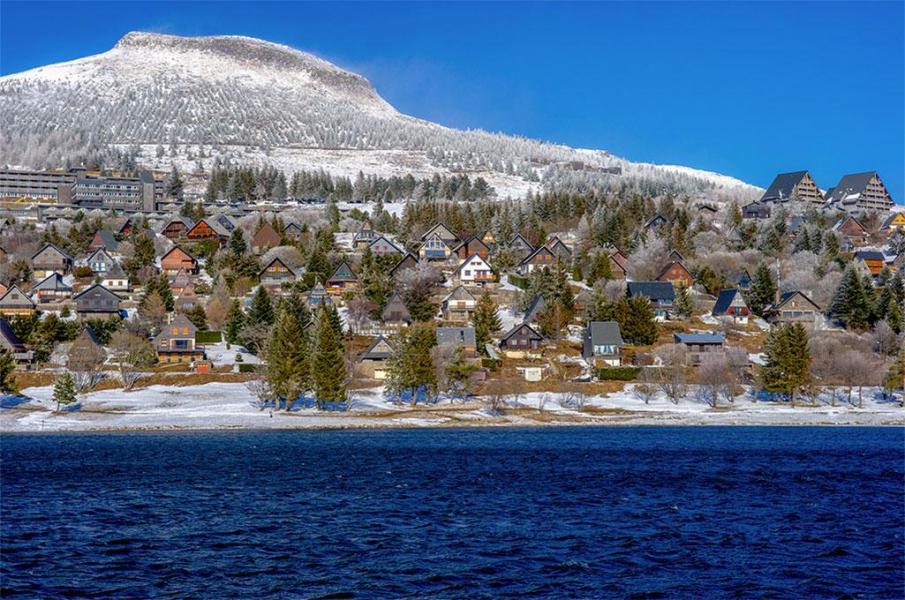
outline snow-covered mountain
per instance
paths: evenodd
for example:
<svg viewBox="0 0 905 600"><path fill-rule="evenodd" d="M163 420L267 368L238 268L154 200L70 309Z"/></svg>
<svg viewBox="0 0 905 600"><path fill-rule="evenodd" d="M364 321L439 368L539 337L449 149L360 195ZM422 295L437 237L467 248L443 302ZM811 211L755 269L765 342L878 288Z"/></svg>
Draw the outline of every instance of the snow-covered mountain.
<svg viewBox="0 0 905 600"><path fill-rule="evenodd" d="M134 155L145 166L167 169L172 162L188 168L209 167L215 156L235 162L272 165L287 170L322 168L338 175L355 173L400 174L466 173L485 176L502 196L539 188L543 178L577 185L593 179L625 181L715 198L746 197L758 189L729 177L682 167L666 167L630 162L599 150L581 150L510 135L453 129L401 114L381 98L367 79L297 49L256 39L236 36L190 37L130 32L108 52L0 78L0 163L51 167L99 149L114 148ZM620 167L623 175L601 174L601 169Z"/></svg>

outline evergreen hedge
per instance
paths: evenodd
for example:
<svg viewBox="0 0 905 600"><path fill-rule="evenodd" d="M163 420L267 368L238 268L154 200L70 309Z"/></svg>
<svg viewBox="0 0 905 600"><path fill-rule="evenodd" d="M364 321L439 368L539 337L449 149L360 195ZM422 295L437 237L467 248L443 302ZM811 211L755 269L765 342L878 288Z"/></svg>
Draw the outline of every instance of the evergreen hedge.
<svg viewBox="0 0 905 600"><path fill-rule="evenodd" d="M641 367L624 366L619 367L605 367L597 369L597 375L600 380L632 381L636 379L641 370Z"/></svg>
<svg viewBox="0 0 905 600"><path fill-rule="evenodd" d="M217 343L222 342L222 333L219 331L197 331L196 334L196 342L200 344Z"/></svg>
<svg viewBox="0 0 905 600"><path fill-rule="evenodd" d="M528 278L519 276L514 274L510 274L508 278L509 282L513 285L521 289L526 290L530 287L530 283Z"/></svg>

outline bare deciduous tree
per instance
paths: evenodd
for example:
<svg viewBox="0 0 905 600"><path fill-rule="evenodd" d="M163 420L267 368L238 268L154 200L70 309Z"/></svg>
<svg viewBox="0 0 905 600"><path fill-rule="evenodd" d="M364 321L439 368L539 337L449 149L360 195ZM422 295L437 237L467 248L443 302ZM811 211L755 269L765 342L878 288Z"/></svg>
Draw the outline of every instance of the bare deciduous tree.
<svg viewBox="0 0 905 600"><path fill-rule="evenodd" d="M656 353L662 364L659 370L658 387L674 404L678 404L679 400L687 394L687 388L685 372L686 364L686 350L681 344L668 344L658 349Z"/></svg>
<svg viewBox="0 0 905 600"><path fill-rule="evenodd" d="M697 370L698 380L700 388L712 407L717 408L719 398L733 398L737 380L736 373L731 364L729 357L721 353L714 353L712 356L707 356Z"/></svg>
<svg viewBox="0 0 905 600"><path fill-rule="evenodd" d="M126 391L131 390L139 379L142 370L152 367L156 362L157 356L153 348L146 338L135 334L124 328L114 333L109 344L113 361L118 365L121 381Z"/></svg>

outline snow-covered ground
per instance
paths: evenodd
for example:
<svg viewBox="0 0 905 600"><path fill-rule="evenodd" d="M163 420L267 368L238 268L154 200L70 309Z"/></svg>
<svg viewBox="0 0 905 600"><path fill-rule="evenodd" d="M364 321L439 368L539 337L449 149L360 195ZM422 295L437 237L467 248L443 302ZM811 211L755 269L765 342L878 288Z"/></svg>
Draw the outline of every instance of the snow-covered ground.
<svg viewBox="0 0 905 600"><path fill-rule="evenodd" d="M731 405L722 401L716 410L693 392L676 405L659 393L646 404L631 388L609 395L586 398L583 409L577 408L576 399L563 394L536 392L506 398L506 411L494 415L485 399L445 400L433 405L412 407L388 402L383 395L383 387L352 391L351 409L346 412L318 411L312 408L294 409L288 412L259 406L251 389L244 383L209 383L184 387L157 385L130 392L107 390L81 395L79 404L70 410L55 414L51 386L25 389L22 399L5 398L0 409L0 432L168 429L371 427L488 425L493 426L588 425L905 425L905 410L898 403L883 399L878 389L865 390L863 408L849 405L841 392L833 407L828 396L822 397L817 405L791 407L786 403L756 402L748 395L740 396Z"/></svg>

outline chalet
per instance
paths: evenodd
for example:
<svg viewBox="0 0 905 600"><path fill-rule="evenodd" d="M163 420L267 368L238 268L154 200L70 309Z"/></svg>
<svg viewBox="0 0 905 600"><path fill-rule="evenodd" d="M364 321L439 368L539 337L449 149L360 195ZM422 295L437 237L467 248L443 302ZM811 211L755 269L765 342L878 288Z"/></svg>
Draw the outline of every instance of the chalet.
<svg viewBox="0 0 905 600"><path fill-rule="evenodd" d="M675 300L675 288L670 282L650 281L643 281L641 282L628 282L627 287L627 293L628 297L642 296L648 298L655 313L657 321L670 320Z"/></svg>
<svg viewBox="0 0 905 600"><path fill-rule="evenodd" d="M790 173L778 174L758 202L762 204L769 203L784 203L790 201L803 201L815 203L824 203L824 197L811 176L807 171L800 171Z"/></svg>
<svg viewBox="0 0 905 600"><path fill-rule="evenodd" d="M553 238L545 245L554 255L559 261L567 264L571 264L572 258L572 251L559 238Z"/></svg>
<svg viewBox="0 0 905 600"><path fill-rule="evenodd" d="M737 323L744 324L748 322L750 311L740 290L738 289L726 289L720 291L712 310L712 316L727 319Z"/></svg>
<svg viewBox="0 0 905 600"><path fill-rule="evenodd" d="M6 292L0 299L0 314L5 317L22 315L26 316L34 314L36 311L35 303L23 292L15 285L11 285Z"/></svg>
<svg viewBox="0 0 905 600"><path fill-rule="evenodd" d="M685 263L685 258L679 251L674 249L670 251L669 255L667 257L667 261L678 262Z"/></svg>
<svg viewBox="0 0 905 600"><path fill-rule="evenodd" d="M628 261L624 254L621 251L617 250L609 255L610 269L614 279L621 280L627 279L628 274Z"/></svg>
<svg viewBox="0 0 905 600"><path fill-rule="evenodd" d="M500 348L509 356L515 358L523 357L526 353L536 353L541 347L544 338L530 325L526 323L522 323L515 326L501 337L499 344Z"/></svg>
<svg viewBox="0 0 905 600"><path fill-rule="evenodd" d="M436 331L437 346L451 346L455 348L462 347L465 357L474 358L477 353L475 331L473 327L467 326L462 327L438 327Z"/></svg>
<svg viewBox="0 0 905 600"><path fill-rule="evenodd" d="M901 212L894 212L885 219L881 227L881 230L887 232L901 232L905 231L905 213Z"/></svg>
<svg viewBox="0 0 905 600"><path fill-rule="evenodd" d="M191 274L197 274L198 270L198 261L179 246L175 246L164 254L160 261L162 272L168 276L174 276L181 271L184 271Z"/></svg>
<svg viewBox="0 0 905 600"><path fill-rule="evenodd" d="M472 283L481 285L495 281L496 277L492 269L485 259L478 254L474 254L467 258L455 271L455 275L462 283Z"/></svg>
<svg viewBox="0 0 905 600"><path fill-rule="evenodd" d="M257 230L252 239L252 252L259 256L264 254L271 249L280 245L281 241L281 236L269 223L265 223Z"/></svg>
<svg viewBox="0 0 905 600"><path fill-rule="evenodd" d="M846 175L842 177L838 184L827 193L827 203L834 208L845 211L862 210L887 211L894 207L894 203L886 187L875 170L868 172Z"/></svg>
<svg viewBox="0 0 905 600"><path fill-rule="evenodd" d="M324 306L328 306L332 304L331 300L325 289L322 285L318 284L309 291L307 301L308 305L313 308Z"/></svg>
<svg viewBox="0 0 905 600"><path fill-rule="evenodd" d="M186 237L191 240L196 241L218 240L222 245L229 238L231 231L225 228L220 221L209 217L204 217L194 224L192 228L186 233Z"/></svg>
<svg viewBox="0 0 905 600"><path fill-rule="evenodd" d="M73 294L73 290L71 286L67 285L60 274L56 273L52 273L33 287L32 292L33 297L39 303L53 303L62 301L71 298Z"/></svg>
<svg viewBox="0 0 905 600"><path fill-rule="evenodd" d="M674 343L683 346L686 352L686 363L690 366L699 366L707 357L717 353L723 353L725 350L725 334L721 333L677 333L673 335Z"/></svg>
<svg viewBox="0 0 905 600"><path fill-rule="evenodd" d="M121 298L115 293L100 284L95 284L73 297L76 304L76 311L80 319L108 319L120 316L120 308Z"/></svg>
<svg viewBox="0 0 905 600"><path fill-rule="evenodd" d="M73 264L72 258L53 244L47 244L31 257L34 274L36 278L44 278L55 272L61 275L66 275L71 271Z"/></svg>
<svg viewBox="0 0 905 600"><path fill-rule="evenodd" d="M476 298L463 286L459 285L442 300L441 309L445 320L466 322L470 319L474 312L476 305Z"/></svg>
<svg viewBox="0 0 905 600"><path fill-rule="evenodd" d="M111 229L116 236L121 239L131 234L132 230L136 228L131 217L127 218L113 220L111 227Z"/></svg>
<svg viewBox="0 0 905 600"><path fill-rule="evenodd" d="M118 248L119 244L113 233L107 230L98 230L89 244L87 248L88 251L92 251L100 249L104 249L110 252L116 252Z"/></svg>
<svg viewBox="0 0 905 600"><path fill-rule="evenodd" d="M687 288L692 286L693 278L691 274L682 262L673 260L661 271L656 281L672 283L675 287L683 286Z"/></svg>
<svg viewBox="0 0 905 600"><path fill-rule="evenodd" d="M398 255L404 254L404 251L384 236L377 236L368 246L372 254L376 256L393 254Z"/></svg>
<svg viewBox="0 0 905 600"><path fill-rule="evenodd" d="M540 246L534 252L524 259L519 264L516 269L519 275L528 275L536 269L547 268L553 264L557 259L551 250L544 246Z"/></svg>
<svg viewBox="0 0 905 600"><path fill-rule="evenodd" d="M25 345L18 337L12 329L9 323L4 317L0 317L0 347L10 352L14 360L17 364L22 365L30 363L34 357L33 352L27 349Z"/></svg>
<svg viewBox="0 0 905 600"><path fill-rule="evenodd" d="M385 380L388 375L388 361L394 350L392 345L385 337L381 335L370 344L358 357L358 371L361 376L379 380Z"/></svg>
<svg viewBox="0 0 905 600"><path fill-rule="evenodd" d="M588 323L584 334L582 355L588 364L592 366L621 366L621 354L624 343L618 322L612 321L592 321Z"/></svg>
<svg viewBox="0 0 905 600"><path fill-rule="evenodd" d="M222 230L226 232L227 236L233 232L236 229L237 225L233 218L226 214L222 213L213 216L214 223L220 226Z"/></svg>
<svg viewBox="0 0 905 600"><path fill-rule="evenodd" d="M542 315L546 305L544 296L538 293L532 300L527 309L522 322L531 323L535 323L540 321Z"/></svg>
<svg viewBox="0 0 905 600"><path fill-rule="evenodd" d="M195 284L191 283L186 284L175 298L175 309L178 311L188 311L193 309L197 306L204 306L200 295L197 293Z"/></svg>
<svg viewBox="0 0 905 600"><path fill-rule="evenodd" d="M186 217L180 216L175 216L164 226L160 232L163 236L172 241L175 241L187 235L190 230L194 227L194 223Z"/></svg>
<svg viewBox="0 0 905 600"><path fill-rule="evenodd" d="M121 291L128 292L132 288L128 276L119 264L114 263L103 275L101 283L105 287L116 292Z"/></svg>
<svg viewBox="0 0 905 600"><path fill-rule="evenodd" d="M333 294L340 294L345 291L354 289L357 285L358 281L357 277L347 262L343 261L338 266L331 276L326 280L326 288L328 293Z"/></svg>
<svg viewBox="0 0 905 600"><path fill-rule="evenodd" d="M643 227L649 232L655 231L659 228L668 224L668 220L663 216L658 213L647 222Z"/></svg>
<svg viewBox="0 0 905 600"><path fill-rule="evenodd" d="M409 326L412 322L412 318L400 294L394 293L387 302L381 314L381 319L384 324L396 327Z"/></svg>
<svg viewBox="0 0 905 600"><path fill-rule="evenodd" d="M448 245L452 248L459 243L459 237L448 227L442 223L437 223L427 231L420 238L422 242L425 242L436 235Z"/></svg>
<svg viewBox="0 0 905 600"><path fill-rule="evenodd" d="M854 259L863 263L873 277L878 276L885 266L885 256L880 250L860 250L854 253Z"/></svg>
<svg viewBox="0 0 905 600"><path fill-rule="evenodd" d="M273 258L259 273L259 278L262 285L268 288L280 287L284 283L293 283L297 278L297 273L279 258Z"/></svg>
<svg viewBox="0 0 905 600"><path fill-rule="evenodd" d="M197 327L183 314L179 314L170 324L163 327L160 333L154 340L154 345L159 361L165 363L192 362L204 359L204 350L196 344Z"/></svg>
<svg viewBox="0 0 905 600"><path fill-rule="evenodd" d="M807 327L812 328L817 325L822 309L801 291L791 291L783 294L765 310L765 319L772 324L781 324L800 323Z"/></svg>
<svg viewBox="0 0 905 600"><path fill-rule="evenodd" d="M96 360L100 363L106 362L107 357L107 353L97 336L94 328L89 325L85 325L79 334L73 341L68 352L67 366L73 365L74 360L75 362L86 359L90 362Z"/></svg>
<svg viewBox="0 0 905 600"><path fill-rule="evenodd" d="M193 278L186 271L181 270L173 277L168 280L168 287L174 297L182 294L185 289L193 284Z"/></svg>
<svg viewBox="0 0 905 600"><path fill-rule="evenodd" d="M495 236L491 229L487 229L480 237L481 242L485 244L491 250L495 248L497 244Z"/></svg>
<svg viewBox="0 0 905 600"><path fill-rule="evenodd" d="M398 263L389 270L390 277L395 278L400 274L409 269L416 267L418 263L418 259L413 253L406 253L399 261Z"/></svg>
<svg viewBox="0 0 905 600"><path fill-rule="evenodd" d="M435 233L424 242L419 249L419 258L430 260L447 260L452 254L452 248L451 243L444 240L440 235Z"/></svg>
<svg viewBox="0 0 905 600"><path fill-rule="evenodd" d="M298 241L302 240L305 236L303 229L299 225L295 223L289 223L284 227L283 231L283 235L289 240L294 241Z"/></svg>
<svg viewBox="0 0 905 600"><path fill-rule="evenodd" d="M868 232L865 226L859 220L852 216L848 215L839 220L832 228L832 231L836 233L842 238L844 245L850 248L861 246L866 243L868 236Z"/></svg>
<svg viewBox="0 0 905 600"><path fill-rule="evenodd" d="M521 234L516 234L510 242L508 248L517 260L521 261L534 253L535 249Z"/></svg>
<svg viewBox="0 0 905 600"><path fill-rule="evenodd" d="M748 220L768 220L771 216L771 208L766 204L757 202L753 202L743 206L741 210L743 219Z"/></svg>
<svg viewBox="0 0 905 600"><path fill-rule="evenodd" d="M486 260L490 254L490 248L480 239L474 236L470 236L452 250L459 260L465 260L472 256L477 255Z"/></svg>
<svg viewBox="0 0 905 600"><path fill-rule="evenodd" d="M88 266L95 275L103 275L117 263L111 256L105 248L98 248L89 256L86 262Z"/></svg>
<svg viewBox="0 0 905 600"><path fill-rule="evenodd" d="M358 232L353 235L353 246L359 249L363 249L371 245L378 236L374 230L372 224L368 221L362 222L362 224Z"/></svg>

